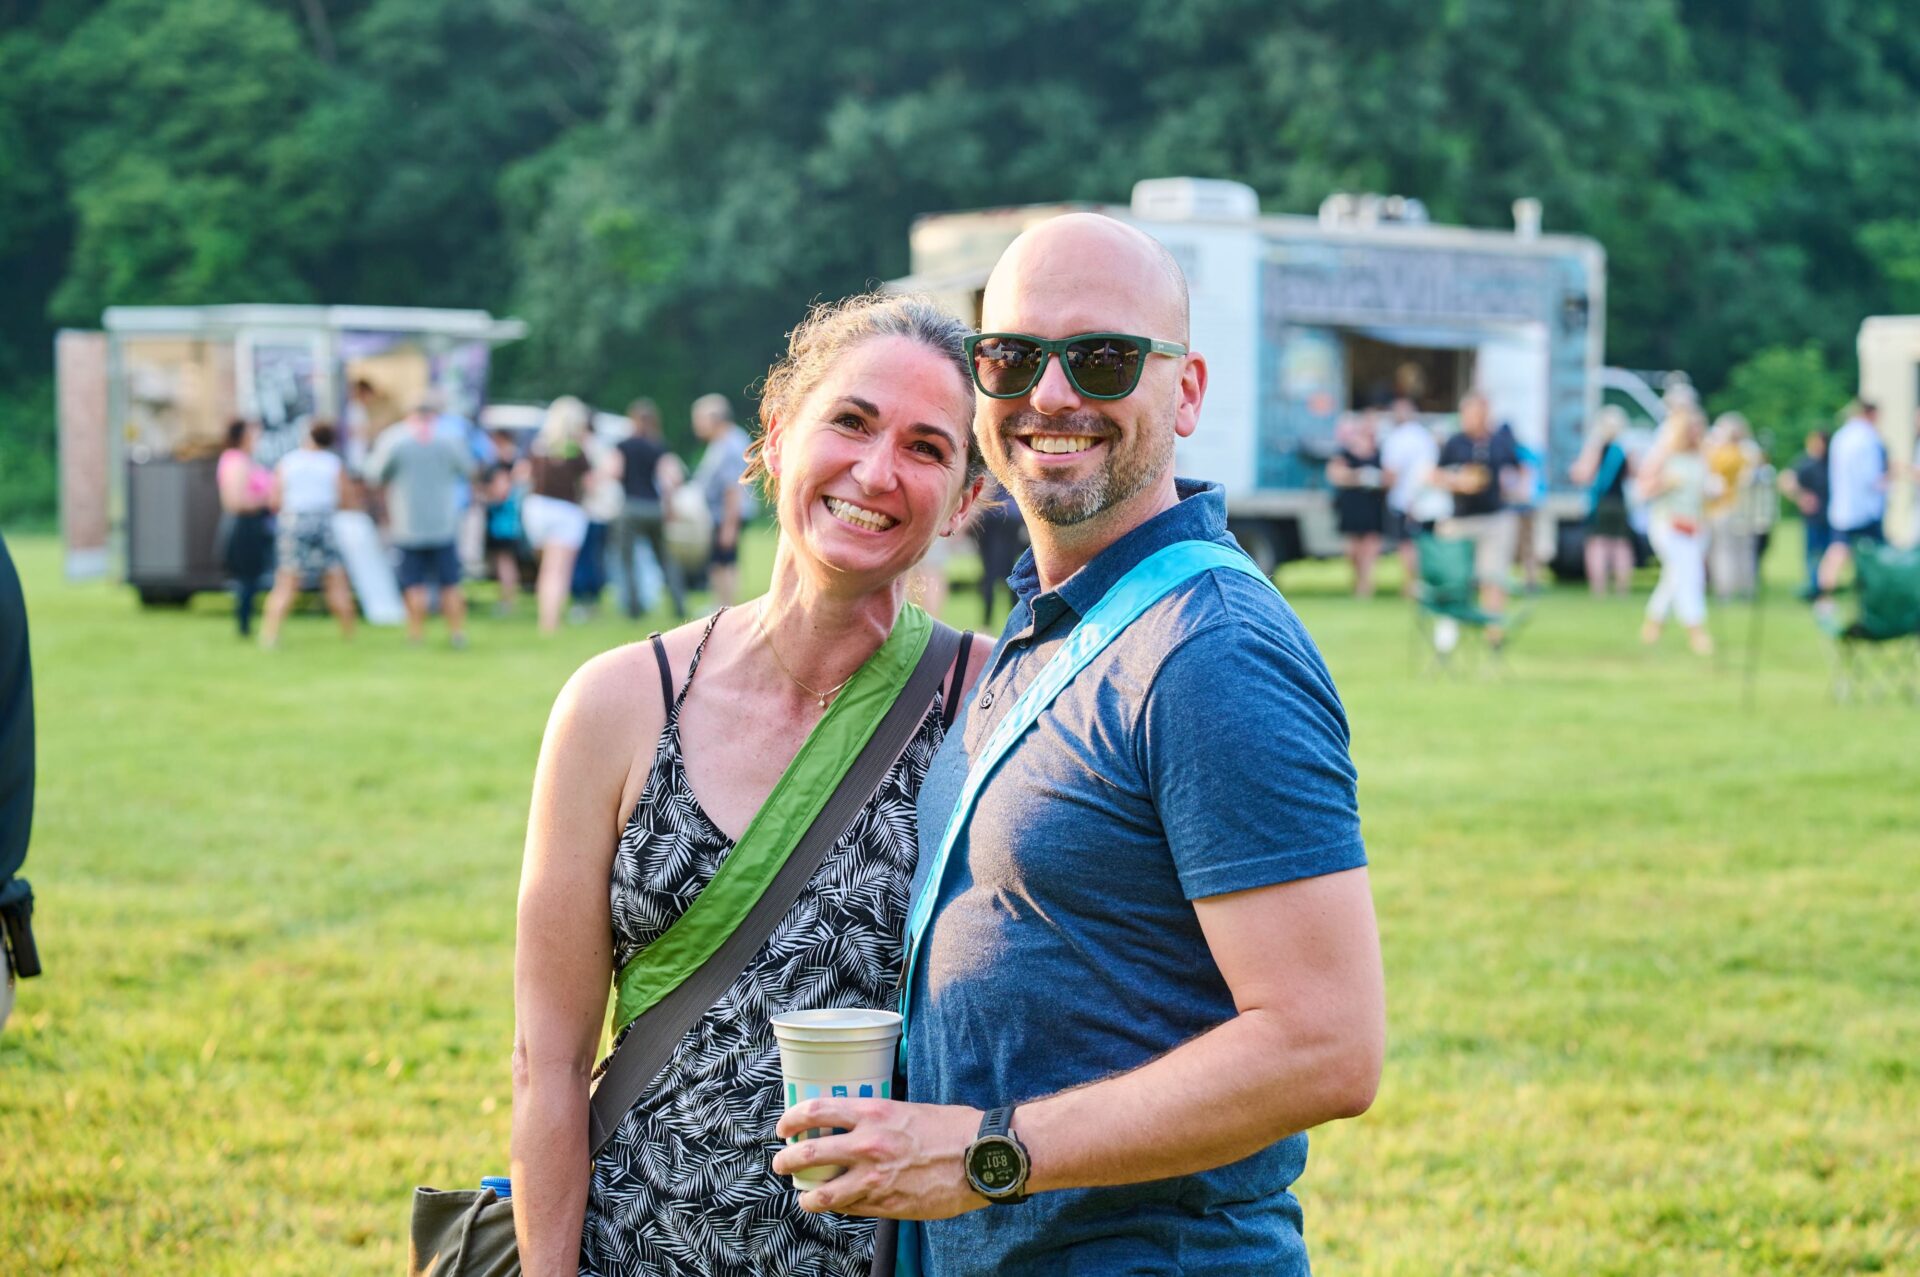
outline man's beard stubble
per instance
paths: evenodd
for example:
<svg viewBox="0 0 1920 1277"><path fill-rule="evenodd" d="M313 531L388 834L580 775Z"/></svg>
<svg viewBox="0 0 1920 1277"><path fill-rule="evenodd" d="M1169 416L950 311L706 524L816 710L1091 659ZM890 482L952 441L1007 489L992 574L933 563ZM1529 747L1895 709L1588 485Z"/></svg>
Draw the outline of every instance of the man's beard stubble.
<svg viewBox="0 0 1920 1277"><path fill-rule="evenodd" d="M1090 410L1052 418L1028 409L1000 420L994 443L982 449L990 470L1015 501L1024 516L1058 527L1077 526L1124 502L1158 481L1172 463L1171 448L1157 449L1152 441L1140 438L1127 441L1120 427L1104 414ZM1106 441L1108 454L1098 470L1082 479L1037 479L1021 471L1012 461L1013 435L1044 425L1051 433L1080 434Z"/></svg>

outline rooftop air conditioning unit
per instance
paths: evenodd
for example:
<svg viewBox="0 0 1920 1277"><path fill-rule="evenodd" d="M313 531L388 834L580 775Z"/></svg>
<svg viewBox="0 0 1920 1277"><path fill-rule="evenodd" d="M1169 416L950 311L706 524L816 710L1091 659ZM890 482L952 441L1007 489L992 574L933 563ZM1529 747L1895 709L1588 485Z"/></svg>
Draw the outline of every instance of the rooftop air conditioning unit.
<svg viewBox="0 0 1920 1277"><path fill-rule="evenodd" d="M1249 185L1229 180L1177 177L1138 181L1134 186L1131 199L1131 213L1144 220L1169 221L1198 219L1225 220L1251 219L1259 215L1259 198Z"/></svg>

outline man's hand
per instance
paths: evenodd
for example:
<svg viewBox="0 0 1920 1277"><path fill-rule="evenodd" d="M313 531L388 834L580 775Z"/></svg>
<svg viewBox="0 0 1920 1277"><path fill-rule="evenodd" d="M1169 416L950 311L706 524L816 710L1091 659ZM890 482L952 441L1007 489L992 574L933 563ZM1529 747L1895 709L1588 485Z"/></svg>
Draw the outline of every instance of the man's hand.
<svg viewBox="0 0 1920 1277"><path fill-rule="evenodd" d="M813 1128L842 1128L847 1133L807 1140L784 1148L773 1158L773 1171L784 1176L813 1165L843 1165L847 1170L822 1187L801 1193L799 1204L804 1211L921 1220L951 1218L988 1205L966 1181L962 1156L977 1134L983 1113L972 1107L918 1104L887 1100L822 1098L804 1101L784 1113L776 1129L782 1139Z"/></svg>

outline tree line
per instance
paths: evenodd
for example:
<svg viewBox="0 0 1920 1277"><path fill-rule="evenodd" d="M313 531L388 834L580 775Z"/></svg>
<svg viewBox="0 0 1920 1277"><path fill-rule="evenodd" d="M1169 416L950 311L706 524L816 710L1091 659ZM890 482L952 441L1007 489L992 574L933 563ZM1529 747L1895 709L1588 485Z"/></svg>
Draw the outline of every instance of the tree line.
<svg viewBox="0 0 1920 1277"><path fill-rule="evenodd" d="M0 0L0 521L52 507L51 336L58 326L97 327L105 305L254 301L477 306L526 318L531 338L499 352L499 397L577 393L609 405L650 393L670 410L711 388L742 394L808 302L906 272L910 221L928 211L1067 199L1124 202L1136 178L1180 174L1247 181L1270 211L1310 212L1335 189L1417 194L1438 220L1501 227L1520 194L1543 200L1547 229L1594 235L1609 251L1608 360L1634 367L1687 369L1712 398L1788 435L1832 411L1852 383L1853 337L1862 316L1920 309L1920 29L1903 0L1193 0L1137 7L1064 0L943 9L855 0Z"/></svg>

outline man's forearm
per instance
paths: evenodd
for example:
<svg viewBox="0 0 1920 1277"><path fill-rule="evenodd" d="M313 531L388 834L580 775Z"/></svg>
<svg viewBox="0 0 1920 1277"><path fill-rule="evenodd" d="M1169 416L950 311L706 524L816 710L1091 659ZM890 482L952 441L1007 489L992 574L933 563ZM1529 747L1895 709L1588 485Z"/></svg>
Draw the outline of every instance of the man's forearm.
<svg viewBox="0 0 1920 1277"><path fill-rule="evenodd" d="M569 1277L578 1272L590 1163L587 1116L588 1088L584 1077L557 1077L516 1087L513 1127L511 1172L516 1232L523 1273L528 1277Z"/></svg>
<svg viewBox="0 0 1920 1277"><path fill-rule="evenodd" d="M1289 1135L1333 1119L1358 1115L1370 1105L1380 1070L1372 1035L1322 1031L1305 1037L1275 1013L1253 1009L1130 1072L1018 1107L1012 1125L1032 1156L1031 1191L1135 1183L1194 1173L1239 1160Z"/></svg>

